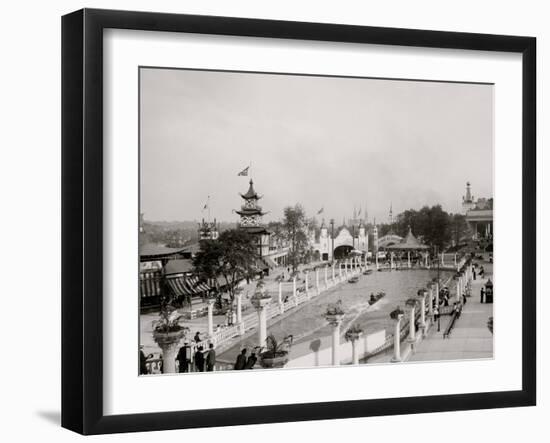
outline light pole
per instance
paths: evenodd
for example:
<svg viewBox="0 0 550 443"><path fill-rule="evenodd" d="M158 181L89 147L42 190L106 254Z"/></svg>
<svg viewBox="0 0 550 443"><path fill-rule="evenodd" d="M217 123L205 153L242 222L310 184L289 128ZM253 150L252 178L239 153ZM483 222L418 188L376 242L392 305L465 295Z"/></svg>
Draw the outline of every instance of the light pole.
<svg viewBox="0 0 550 443"><path fill-rule="evenodd" d="M332 217L330 221L331 229L331 241L332 245L331 254L331 263L334 264L334 220Z"/></svg>

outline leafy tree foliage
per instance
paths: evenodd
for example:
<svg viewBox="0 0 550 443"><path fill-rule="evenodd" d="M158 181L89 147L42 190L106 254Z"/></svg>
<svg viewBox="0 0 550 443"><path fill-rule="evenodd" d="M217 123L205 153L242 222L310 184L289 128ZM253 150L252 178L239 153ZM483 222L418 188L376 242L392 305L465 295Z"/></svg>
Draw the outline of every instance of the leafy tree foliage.
<svg viewBox="0 0 550 443"><path fill-rule="evenodd" d="M301 205L297 204L293 207L286 207L284 210L284 217L282 223L289 246L290 250L289 251L288 258L294 272L297 270L299 264L307 260L309 253L308 241L306 232L307 222L305 211Z"/></svg>
<svg viewBox="0 0 550 443"><path fill-rule="evenodd" d="M425 206L419 210L409 209L404 211L397 216L393 229L397 234L404 237L408 232L409 226L417 237L421 238L424 243L430 246L436 246L441 250L443 250L452 244L457 245L468 232L468 227L464 216L460 214L450 214L443 210L439 204L431 207Z"/></svg>
<svg viewBox="0 0 550 443"><path fill-rule="evenodd" d="M214 281L218 294L220 294L218 280L217 278L220 274L224 278L231 301L233 302L236 292L237 285L240 280L250 278L256 270L255 263L257 256L257 247L255 243L254 237L244 231L237 229L231 229L221 233L217 240L201 240L200 245L200 249L195 256L193 260L193 264L197 272L202 278Z"/></svg>

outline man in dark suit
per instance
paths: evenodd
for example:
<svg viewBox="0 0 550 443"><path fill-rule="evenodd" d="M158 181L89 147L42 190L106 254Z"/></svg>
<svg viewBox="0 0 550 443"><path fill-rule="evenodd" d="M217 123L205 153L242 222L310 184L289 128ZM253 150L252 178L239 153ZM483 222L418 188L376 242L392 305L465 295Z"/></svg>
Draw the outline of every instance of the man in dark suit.
<svg viewBox="0 0 550 443"><path fill-rule="evenodd" d="M205 358L203 352L203 347L199 346L197 351L194 356L195 362L196 371L200 372L204 372L205 366Z"/></svg>
<svg viewBox="0 0 550 443"><path fill-rule="evenodd" d="M206 359L206 371L209 372L214 371L214 367L216 362L216 352L215 352L213 343L210 343L208 353Z"/></svg>
<svg viewBox="0 0 550 443"><path fill-rule="evenodd" d="M191 349L188 342L186 340L184 344L179 350L176 359L179 364L179 372L184 373L189 372L189 365L191 358Z"/></svg>
<svg viewBox="0 0 550 443"><path fill-rule="evenodd" d="M241 370L245 369L246 364L247 360L246 356L247 350L243 349L236 359L236 362L234 368L236 370Z"/></svg>

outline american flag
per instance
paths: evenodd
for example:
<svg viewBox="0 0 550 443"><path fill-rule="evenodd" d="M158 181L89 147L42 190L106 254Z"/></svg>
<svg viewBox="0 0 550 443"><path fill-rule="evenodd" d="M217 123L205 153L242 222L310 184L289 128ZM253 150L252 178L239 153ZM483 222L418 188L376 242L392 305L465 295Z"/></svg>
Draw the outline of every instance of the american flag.
<svg viewBox="0 0 550 443"><path fill-rule="evenodd" d="M247 166L246 168L241 171L236 175L240 176L248 176L248 173L250 166Z"/></svg>

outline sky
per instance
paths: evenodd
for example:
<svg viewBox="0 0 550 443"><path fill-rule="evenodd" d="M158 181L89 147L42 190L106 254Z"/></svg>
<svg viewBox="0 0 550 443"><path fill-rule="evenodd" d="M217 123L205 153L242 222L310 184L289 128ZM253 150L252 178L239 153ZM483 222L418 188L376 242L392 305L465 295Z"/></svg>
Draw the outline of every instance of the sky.
<svg viewBox="0 0 550 443"><path fill-rule="evenodd" d="M284 207L301 203L310 217L325 208L317 220L334 218L337 222L351 217L355 209L380 223L387 222L390 204L395 215L407 209L439 204L448 212L459 212L467 181L471 182L473 197L493 197L493 85L352 78L140 68L140 208L146 221L181 221L208 218L208 211L203 210L209 199L210 217L222 221L238 221L238 216L233 211L243 204L239 194L247 192L249 179L253 178L256 191L264 197L260 202L267 214L264 221L281 220ZM239 172L250 165L249 177L237 176Z"/></svg>

